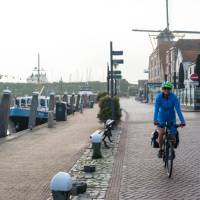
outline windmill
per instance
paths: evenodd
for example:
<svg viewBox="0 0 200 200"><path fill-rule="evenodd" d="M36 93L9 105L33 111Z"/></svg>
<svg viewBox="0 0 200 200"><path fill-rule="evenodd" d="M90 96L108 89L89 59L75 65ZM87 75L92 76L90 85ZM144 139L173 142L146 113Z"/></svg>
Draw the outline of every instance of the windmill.
<svg viewBox="0 0 200 200"><path fill-rule="evenodd" d="M200 34L200 31L194 31L176 30L172 31L170 30L169 15L168 0L166 0L166 28L163 30L153 30L137 29L132 29L132 31L139 32L143 32L154 33L155 34L154 35L148 35L151 36L156 36L156 38L158 42L158 43L164 41L169 42L173 41L176 36L180 37L179 36L175 34ZM155 35L156 33L157 33L159 34ZM151 42L152 44L152 41Z"/></svg>
<svg viewBox="0 0 200 200"><path fill-rule="evenodd" d="M175 43L174 39L177 37L180 37L180 34L200 34L200 31L182 30L175 30L171 31L170 29L169 16L168 0L166 0L166 28L163 30L157 30L137 29L132 29L132 31L137 32L145 32L149 33L150 41L154 51L153 52L150 56L150 61L151 59L153 64L151 64L152 69L155 73L156 67L159 71L160 70L159 74L153 76L152 80L160 82L160 81L167 80L167 73L166 75L164 64L160 65L159 68L159 70L155 63L163 63L165 62L164 59L166 58L163 58L166 51L174 45ZM155 50L154 45L151 37L153 36L157 41L156 48ZM176 86L176 73L175 69L173 69L174 71L173 80L174 78L174 83ZM149 68L148 73L149 71L149 78L151 73L150 65L149 63ZM159 52L156 54L160 54L155 56L154 52ZM166 46L164 50L161 48L165 45ZM157 62L156 61L159 59L159 61Z"/></svg>

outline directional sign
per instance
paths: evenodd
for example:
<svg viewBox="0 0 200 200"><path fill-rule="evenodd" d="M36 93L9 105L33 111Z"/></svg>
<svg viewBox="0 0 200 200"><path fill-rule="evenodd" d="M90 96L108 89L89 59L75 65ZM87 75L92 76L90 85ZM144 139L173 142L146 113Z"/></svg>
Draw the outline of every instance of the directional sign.
<svg viewBox="0 0 200 200"><path fill-rule="evenodd" d="M122 79L122 75L113 75L113 79ZM111 78L111 75L109 75L109 78Z"/></svg>
<svg viewBox="0 0 200 200"><path fill-rule="evenodd" d="M113 74L118 75L122 74L121 73L121 71L120 70L117 70L113 71ZM109 74L111 74L111 71L109 71Z"/></svg>
<svg viewBox="0 0 200 200"><path fill-rule="evenodd" d="M123 59L119 59L117 60L113 60L113 64L115 65L116 64L123 64L124 62L124 60Z"/></svg>
<svg viewBox="0 0 200 200"><path fill-rule="evenodd" d="M123 51L112 51L112 55L117 55L115 56L122 55L123 55Z"/></svg>
<svg viewBox="0 0 200 200"><path fill-rule="evenodd" d="M122 75L114 75L113 78L116 79L122 79Z"/></svg>

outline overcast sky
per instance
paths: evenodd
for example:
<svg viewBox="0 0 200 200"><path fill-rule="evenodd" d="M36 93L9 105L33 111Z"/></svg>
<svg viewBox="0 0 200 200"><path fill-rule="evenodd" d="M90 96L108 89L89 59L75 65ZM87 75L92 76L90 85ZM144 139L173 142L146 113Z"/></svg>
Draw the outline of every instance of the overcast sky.
<svg viewBox="0 0 200 200"><path fill-rule="evenodd" d="M124 50L124 64L119 67L122 71L123 77L133 83L148 76L142 72L148 67L148 57L152 50L147 33L139 33L131 32L132 28L164 29L166 26L165 0L5 0L0 0L0 74L7 74L14 77L17 82L21 76L23 81L31 74L33 69L37 64L37 53L40 52L41 60L41 67L45 68L49 81L58 81L62 75L63 81L85 81L96 80L105 81L106 73L106 65L109 60L109 42L111 39L115 50ZM169 0L170 18L171 29L192 30L200 30L199 24L200 14L199 10L200 4L200 0ZM191 35L186 35L186 38L191 38Z"/></svg>

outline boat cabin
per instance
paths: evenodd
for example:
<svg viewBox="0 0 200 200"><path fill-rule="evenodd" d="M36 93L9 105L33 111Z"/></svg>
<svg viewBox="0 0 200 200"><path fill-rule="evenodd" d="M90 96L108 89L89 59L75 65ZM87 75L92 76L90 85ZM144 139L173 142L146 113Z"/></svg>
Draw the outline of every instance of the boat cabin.
<svg viewBox="0 0 200 200"><path fill-rule="evenodd" d="M15 100L15 107L22 108L30 108L31 104L32 98L31 96L26 96L24 97L17 97ZM41 109L48 110L49 102L49 97L41 96L39 96L38 99L38 108Z"/></svg>

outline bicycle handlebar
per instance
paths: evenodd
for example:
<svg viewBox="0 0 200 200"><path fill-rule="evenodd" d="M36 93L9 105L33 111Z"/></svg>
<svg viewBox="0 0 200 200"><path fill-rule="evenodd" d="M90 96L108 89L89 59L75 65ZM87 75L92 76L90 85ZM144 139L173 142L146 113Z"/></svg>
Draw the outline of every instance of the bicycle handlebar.
<svg viewBox="0 0 200 200"><path fill-rule="evenodd" d="M162 127L161 128L167 127L165 128L169 128L173 126L177 128L182 127L180 126L184 126L181 124L177 124L173 125L172 123L172 125L160 124L158 124Z"/></svg>

